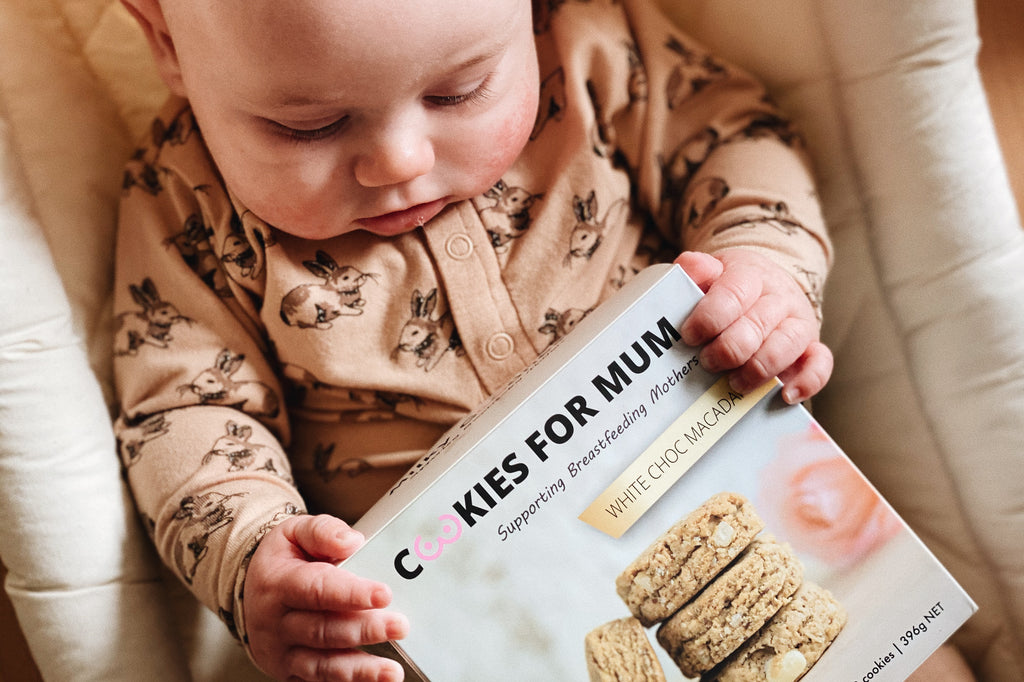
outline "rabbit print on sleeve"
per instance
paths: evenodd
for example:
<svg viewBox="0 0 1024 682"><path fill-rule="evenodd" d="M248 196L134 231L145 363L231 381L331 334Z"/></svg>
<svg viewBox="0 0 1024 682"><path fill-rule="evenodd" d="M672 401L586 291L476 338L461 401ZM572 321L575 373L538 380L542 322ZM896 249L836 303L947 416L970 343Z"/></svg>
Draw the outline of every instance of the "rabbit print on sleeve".
<svg viewBox="0 0 1024 682"><path fill-rule="evenodd" d="M692 96L710 84L727 76L726 68L711 56L689 48L676 35L668 38L665 47L679 56L679 61L667 82L666 90L669 109L675 109Z"/></svg>
<svg viewBox="0 0 1024 682"><path fill-rule="evenodd" d="M191 214L185 220L182 231L167 239L165 243L176 248L185 262L200 278L212 290L222 297L230 295L226 277L220 266L220 260L211 247L210 238L213 232L199 214Z"/></svg>
<svg viewBox="0 0 1024 682"><path fill-rule="evenodd" d="M235 512L228 503L233 498L245 496L245 493L225 494L214 491L198 496L188 496L182 499L173 518L175 523L179 525L179 538L174 550L174 561L181 577L190 586L193 582L200 564L207 554L211 537L235 521Z"/></svg>
<svg viewBox="0 0 1024 682"><path fill-rule="evenodd" d="M282 456L271 446L252 441L253 429L249 424L239 424L230 419L225 425L225 434L219 437L209 450L202 457L202 466L209 465L219 458L226 460L228 472L251 470L263 471L280 475L274 459ZM284 480L291 480L286 475Z"/></svg>
<svg viewBox="0 0 1024 682"><path fill-rule="evenodd" d="M149 442L169 433L170 422L164 413L159 413L136 420L125 420L117 435L118 450L121 456L122 464L126 469L137 463L143 455L143 448Z"/></svg>
<svg viewBox="0 0 1024 682"><path fill-rule="evenodd" d="M138 285L128 285L132 298L142 310L119 313L116 319L116 328L114 340L114 354L118 356L135 355L144 344L160 348L166 349L172 339L171 330L174 325L192 320L180 314L175 306L161 298L156 286L150 278L146 278Z"/></svg>
<svg viewBox="0 0 1024 682"><path fill-rule="evenodd" d="M233 353L228 349L223 349L218 355L214 364L201 372L188 384L180 386L178 390L182 393L190 392L197 396L200 404L207 405L220 405L234 407L254 416L276 417L279 410L278 398L272 389L262 382L254 381L234 380L233 376L242 365L246 356Z"/></svg>

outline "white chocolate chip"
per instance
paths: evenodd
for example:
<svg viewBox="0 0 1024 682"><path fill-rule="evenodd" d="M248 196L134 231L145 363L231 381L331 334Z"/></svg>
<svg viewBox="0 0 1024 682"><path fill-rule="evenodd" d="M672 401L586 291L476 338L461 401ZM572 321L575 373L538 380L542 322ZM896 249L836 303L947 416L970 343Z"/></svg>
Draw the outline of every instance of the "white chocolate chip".
<svg viewBox="0 0 1024 682"><path fill-rule="evenodd" d="M710 543L719 547L724 547L729 545L735 537L736 533L735 529L726 521L722 521L718 525L709 541Z"/></svg>
<svg viewBox="0 0 1024 682"><path fill-rule="evenodd" d="M803 673L807 666L807 661L803 654L796 650L791 650L783 654L777 654L765 662L765 676L767 682L793 682Z"/></svg>

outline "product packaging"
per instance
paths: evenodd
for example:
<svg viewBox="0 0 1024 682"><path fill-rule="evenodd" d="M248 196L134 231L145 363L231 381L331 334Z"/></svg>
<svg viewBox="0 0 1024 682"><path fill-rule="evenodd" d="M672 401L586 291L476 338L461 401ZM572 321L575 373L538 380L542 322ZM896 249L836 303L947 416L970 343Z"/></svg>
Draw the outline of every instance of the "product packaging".
<svg viewBox="0 0 1024 682"><path fill-rule="evenodd" d="M777 380L743 395L700 366L697 349L684 345L677 330L702 295L678 266L649 267L591 313L489 403L457 425L356 525L369 540L343 567L391 585L394 609L410 617L410 636L394 645L414 676L433 681L612 680L757 679L879 682L904 679L975 611L974 603L803 407L782 402Z"/></svg>

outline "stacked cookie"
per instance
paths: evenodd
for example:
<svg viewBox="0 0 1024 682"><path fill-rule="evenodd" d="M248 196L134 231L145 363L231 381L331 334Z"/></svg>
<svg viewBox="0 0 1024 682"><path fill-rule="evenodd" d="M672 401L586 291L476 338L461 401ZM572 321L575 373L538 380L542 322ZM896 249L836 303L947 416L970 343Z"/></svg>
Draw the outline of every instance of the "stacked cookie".
<svg viewBox="0 0 1024 682"><path fill-rule="evenodd" d="M803 566L788 546L769 537L757 537L765 525L747 499L736 493L720 492L660 536L617 578L616 589L634 617L597 628L587 636L586 645L591 681L629 680L665 680L660 667L641 676L623 675L622 660L655 658L644 628L660 624L656 638L685 676L707 680L757 680L773 682L794 682L813 665L845 624L846 613L825 589L803 581Z"/></svg>
<svg viewBox="0 0 1024 682"><path fill-rule="evenodd" d="M609 622L593 630L586 636L585 643L588 671L592 682L665 682L664 672L643 627L636 618L628 617Z"/></svg>

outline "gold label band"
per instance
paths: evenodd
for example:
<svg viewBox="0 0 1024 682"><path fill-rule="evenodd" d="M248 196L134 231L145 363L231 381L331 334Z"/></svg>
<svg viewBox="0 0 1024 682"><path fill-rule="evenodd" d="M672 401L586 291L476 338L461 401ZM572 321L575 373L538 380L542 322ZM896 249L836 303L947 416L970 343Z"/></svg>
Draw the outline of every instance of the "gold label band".
<svg viewBox="0 0 1024 682"><path fill-rule="evenodd" d="M615 538L619 538L648 510L730 429L755 405L780 383L777 379L768 381L758 388L744 394L731 390L728 384L728 378L723 376L687 409L647 448L629 465L625 471L580 514L579 518L595 528Z"/></svg>

